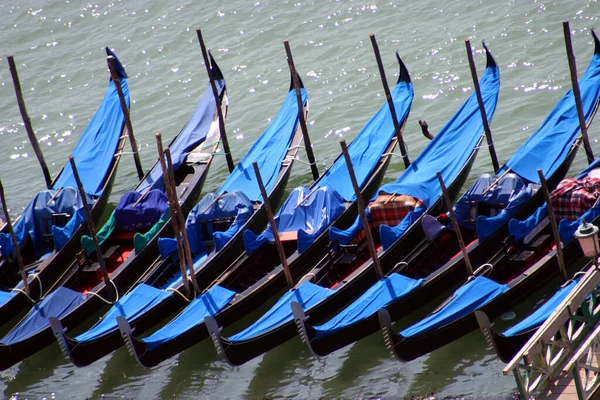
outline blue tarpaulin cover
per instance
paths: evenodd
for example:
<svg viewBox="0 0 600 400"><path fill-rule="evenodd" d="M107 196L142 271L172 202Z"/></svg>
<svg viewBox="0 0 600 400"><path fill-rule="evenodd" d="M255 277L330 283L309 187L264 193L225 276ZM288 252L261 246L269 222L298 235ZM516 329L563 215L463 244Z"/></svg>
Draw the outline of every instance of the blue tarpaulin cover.
<svg viewBox="0 0 600 400"><path fill-rule="evenodd" d="M7 302L9 300L17 293L19 292L15 291L1 291L0 289L0 306Z"/></svg>
<svg viewBox="0 0 600 400"><path fill-rule="evenodd" d="M25 318L4 337L0 341L3 345L11 345L17 343L26 339L49 327L48 317L52 317L61 318L82 303L87 298L83 294L61 286L55 290L40 303L36 303L31 309Z"/></svg>
<svg viewBox="0 0 600 400"><path fill-rule="evenodd" d="M535 213L525 220L521 221L512 218L509 222L509 231L516 241L520 240L533 230L547 215L547 205L545 204L537 209ZM575 178L579 180L584 178L593 170L600 167L600 157L586 167L583 171L578 174ZM563 225L565 228L565 232L561 234L561 239L565 244L571 240L574 232L570 233L567 232L567 225ZM587 220L585 221L590 221L589 216L581 216Z"/></svg>
<svg viewBox="0 0 600 400"><path fill-rule="evenodd" d="M276 215L275 220L279 233L298 231L298 230L311 231L313 235L317 236L323 231L341 215L345 209L344 200L332 189L328 187L322 187L313 193L307 200L302 203L303 199L312 191L308 188L302 187L297 187L291 193ZM246 252L250 254L260 247L265 242L274 242L274 236L270 225L258 236L250 230L245 230L243 238ZM298 251L301 252L308 246L298 240Z"/></svg>
<svg viewBox="0 0 600 400"><path fill-rule="evenodd" d="M173 295L174 292L162 290L153 287L142 283L136 287L122 298L118 300L98 323L91 329L75 338L78 342L85 342L94 340L118 328L116 317L122 316L129 320L133 319L156 304Z"/></svg>
<svg viewBox="0 0 600 400"><path fill-rule="evenodd" d="M537 169L541 169L545 177L550 177L563 162L580 132L580 127L572 91L566 93L539 127L497 173L498 177L509 169L523 179L527 190L521 192L519 196L515 195L512 200L516 201L494 217L478 216L476 222L476 230L480 240L487 238L508 220L536 189L531 183L540 184ZM590 118L600 97L600 55L595 53L584 75L579 81L584 112L586 120Z"/></svg>
<svg viewBox="0 0 600 400"><path fill-rule="evenodd" d="M317 338L322 338L343 329L372 315L379 309L385 307L394 301L406 295L417 288L422 284L423 279L414 279L395 273L393 273L388 276L380 280L372 286L351 304L335 316L325 323L319 326L314 326Z"/></svg>
<svg viewBox="0 0 600 400"><path fill-rule="evenodd" d="M349 154L356 174L358 185L362 188L384 152L395 135L395 129L388 104L383 104L377 112L368 122L348 147ZM328 186L336 191L346 201L351 202L355 200L355 196L344 157L340 155L333 164L320 178L315 184L321 187ZM409 114L414 94L412 83L408 82L398 82L391 93L400 126Z"/></svg>
<svg viewBox="0 0 600 400"><path fill-rule="evenodd" d="M524 179L530 182L539 183L537 169L541 169L546 177L550 177L562 163L570 150L572 144L580 133L580 126L572 90L569 90L563 97L540 126L505 164L498 173L501 174L510 168L514 172ZM592 116L600 96L600 55L595 53L584 75L579 81L583 110L586 121Z"/></svg>
<svg viewBox="0 0 600 400"><path fill-rule="evenodd" d="M236 190L243 192L251 201L261 201L262 197L258 185L252 164L255 160L257 162L266 191L269 193L275 184L281 165L282 161L286 154L298 125L298 106L295 91L291 90L288 94L279 112L270 125L249 150L217 192L219 194ZM307 91L303 88L301 89L303 104L307 102Z"/></svg>
<svg viewBox="0 0 600 400"><path fill-rule="evenodd" d="M386 250L390 247L424 214L427 210L427 208L423 206L420 206L415 209L409 212L403 219L401 223L393 227L385 225L380 225L380 236L381 244L384 250Z"/></svg>
<svg viewBox="0 0 600 400"><path fill-rule="evenodd" d="M56 213L66 213L73 216L78 209L82 207L83 203L76 188L69 187L64 189L50 201L57 191L55 190L45 190L38 193L34 197L25 208L21 217L14 226L14 230L18 242L21 246L28 235L33 242L35 251L38 256L45 253L50 250L49 242L43 235L43 222L42 218L49 217ZM0 233L0 250L3 256L9 256L14 252L14 248L11 237L8 233ZM88 204L93 205L93 200L88 196Z"/></svg>
<svg viewBox="0 0 600 400"><path fill-rule="evenodd" d="M556 293L534 312L510 328L503 332L503 335L507 337L514 336L526 331L532 328L537 327L544 323L549 316L553 313L561 302L569 295L580 279L576 279L571 281L566 285L558 290Z"/></svg>
<svg viewBox="0 0 600 400"><path fill-rule="evenodd" d="M423 201L427 207L431 207L441 195L441 188L435 172L440 171L446 186L450 186L454 181L470 157L481 138L484 130L480 111L476 95L474 92L442 129L394 183L383 185L373 197L372 201L381 193L410 195ZM498 67L494 65L487 68L480 82L481 92L488 120L491 121L496 109L500 84L500 76Z"/></svg>
<svg viewBox="0 0 600 400"><path fill-rule="evenodd" d="M121 198L114 211L114 216L117 223L117 228L122 231L140 231L152 227L162 216L169 207L167 197L160 189L155 189L142 194L137 191L127 191Z"/></svg>
<svg viewBox="0 0 600 400"><path fill-rule="evenodd" d="M281 297L273 307L259 319L254 323L240 332L229 337L228 339L233 342L239 342L250 339L279 326L293 320L292 310L289 304L293 301L299 303L305 309L309 309L336 291L328 289L309 282L305 282L297 288L289 291Z"/></svg>
<svg viewBox="0 0 600 400"><path fill-rule="evenodd" d="M184 310L179 315L166 325L151 335L142 339L151 350L171 340L175 339L180 335L197 325L203 323L205 317L209 315L213 316L227 305L236 293L220 286L214 286L199 297L192 300Z"/></svg>
<svg viewBox="0 0 600 400"><path fill-rule="evenodd" d="M197 146L204 142L210 130L212 122L216 120L217 111L215 99L211 88L209 87L202 96L199 103L189 121L173 142L169 146L174 171L178 169L184 162L190 151L194 150ZM164 189L162 168L158 162L138 186L135 191L142 193L146 191L149 186L155 189ZM214 80L220 97L223 93L226 85L224 79Z"/></svg>
<svg viewBox="0 0 600 400"><path fill-rule="evenodd" d="M470 157L473 151L480 141L483 133L483 125L476 95L474 92L428 145L395 182L383 185L373 197L372 201L381 194L400 194L412 196L423 201L428 209L441 197L441 189L436 176L436 171L440 171L447 186L452 184ZM500 85L500 76L498 66L494 64L487 68L480 82L481 92L488 119L491 121L495 112ZM380 225L380 236L385 249L395 242L410 226L409 222L414 222L426 209L421 209L411 213L410 217L405 219L407 223L396 228L385 225ZM346 235L336 231L333 235L343 244L347 244L353 237L361 231L362 225Z"/></svg>
<svg viewBox="0 0 600 400"><path fill-rule="evenodd" d="M438 328L478 309L509 289L507 285L502 285L486 277L479 276L465 284L455 291L449 302L436 312L434 312L419 322L400 332L401 336L408 337L415 336L421 333Z"/></svg>
<svg viewBox="0 0 600 400"><path fill-rule="evenodd" d="M368 122L348 147L350 157L355 173L358 185L362 189L395 134L395 128L388 105L384 104ZM326 186L334 190L348 203L356 200L344 156L340 155L329 169L314 183L321 188ZM411 107L414 94L412 83L402 81L397 83L391 94L400 126L407 117ZM306 250L322 232L310 233L304 230L298 230L298 243Z"/></svg>
<svg viewBox="0 0 600 400"><path fill-rule="evenodd" d="M214 193L207 194L190 212L186 221L186 230L191 250L193 254L199 254L208 251L205 242L214 239L217 252L226 242L223 237L232 236L249 219L253 212L253 207L251 202L243 192L235 190L219 197L217 201L214 201L218 195ZM162 256L165 257L177 249L176 239L172 238L159 238L159 248ZM218 232L213 229L213 220L224 218L236 218L227 231L223 232Z"/></svg>
<svg viewBox="0 0 600 400"><path fill-rule="evenodd" d="M583 214L575 221L571 221L564 219L559 222L559 234L564 246L570 242L574 239L574 235L578 228L582 223L584 219L588 222L593 221L600 216L600 204L595 204L592 208L588 210Z"/></svg>
<svg viewBox="0 0 600 400"><path fill-rule="evenodd" d="M54 250L59 251L69 240L82 223L84 222L86 217L85 213L85 209L82 207L77 210L64 227L60 227L55 225L52 226L52 234L54 242ZM43 259L43 257L39 259Z"/></svg>
<svg viewBox="0 0 600 400"><path fill-rule="evenodd" d="M101 105L83 133L71 155L74 157L78 173L86 193L96 196L100 196L108 173L110 169L125 122L118 94L114 83L111 79ZM68 162L52 186L52 190L67 187L77 187L70 164ZM129 106L129 96L128 85L125 77L121 74L120 82L127 106ZM106 47L107 55L113 55L118 70L125 71L114 54Z"/></svg>
<svg viewBox="0 0 600 400"><path fill-rule="evenodd" d="M459 223L463 226L476 231L480 240L484 240L495 232L505 221L511 217L531 198L538 188L538 184L529 183L520 178L517 174L509 173L496 182L496 175L485 174L478 178L472 186L459 199L454 208ZM484 204L498 213L494 216L487 216L481 215L481 208ZM476 216L475 223L473 223L473 216ZM497 182L490 188L490 184Z"/></svg>

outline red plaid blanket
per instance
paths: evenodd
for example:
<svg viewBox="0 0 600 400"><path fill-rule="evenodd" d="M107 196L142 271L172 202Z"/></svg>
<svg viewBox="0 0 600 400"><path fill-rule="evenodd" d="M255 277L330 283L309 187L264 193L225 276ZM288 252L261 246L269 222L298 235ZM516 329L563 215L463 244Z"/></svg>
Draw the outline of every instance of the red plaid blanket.
<svg viewBox="0 0 600 400"><path fill-rule="evenodd" d="M369 209L371 218L371 228L378 230L379 226L383 224L390 226L396 226L401 222L408 212L413 210L424 203L422 201L411 196L403 195L397 195L381 194L369 205Z"/></svg>
<svg viewBox="0 0 600 400"><path fill-rule="evenodd" d="M557 187L551 194L551 201L557 220L566 219L571 221L575 220L592 207L600 196L600 178L595 178L587 177L580 180L573 178L568 178L561 181Z"/></svg>

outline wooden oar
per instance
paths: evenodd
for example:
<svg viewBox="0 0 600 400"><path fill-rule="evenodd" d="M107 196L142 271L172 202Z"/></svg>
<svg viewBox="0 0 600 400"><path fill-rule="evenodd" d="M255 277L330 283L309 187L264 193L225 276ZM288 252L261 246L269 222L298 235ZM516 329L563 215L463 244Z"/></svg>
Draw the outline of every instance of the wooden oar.
<svg viewBox="0 0 600 400"><path fill-rule="evenodd" d="M92 237L101 273L104 279L104 283L106 287L108 294L111 295L113 299L117 298L116 288L113 286L106 268L99 242L97 238L94 224L87 200L86 193L80 180L73 156L69 156L69 160L81 199L82 199L83 206L86 217L86 222L91 237Z"/></svg>
<svg viewBox="0 0 600 400"><path fill-rule="evenodd" d="M2 183L0 180L0 199L4 213L5 220L13 243L16 258L24 285L25 292L29 297L31 294L27 277L27 274L24 267L22 258L18 241L12 225L9 213L7 207Z"/></svg>
<svg viewBox="0 0 600 400"><path fill-rule="evenodd" d="M16 95L19 108L24 124L29 140L38 159L44 176L47 188L51 189L52 179L38 142L32 127L31 123L25 104L17 71L14 60L12 55L8 55L9 68L11 73Z"/></svg>
<svg viewBox="0 0 600 400"><path fill-rule="evenodd" d="M225 121L222 110L222 100L218 93L215 82L213 71L203 39L201 29L196 29L197 35L201 49L202 54L209 78L211 88L215 99L219 124L219 128L221 140L226 158L228 167L230 173L234 170L235 166L232 157L225 129Z"/></svg>
<svg viewBox="0 0 600 400"><path fill-rule="evenodd" d="M538 175L540 180L541 186L545 199L547 205L548 215L554 239L556 245L559 268L564 280L567 281L568 280L561 241L558 229L556 218L551 201L551 198L546 180L543 173L541 169L537 169Z"/></svg>
<svg viewBox="0 0 600 400"><path fill-rule="evenodd" d="M275 243L284 272L289 289L294 289L294 284L292 276L283 247L274 218L267 192L264 186L257 163L253 162L254 171L256 175L258 184L263 198L263 203L274 237Z"/></svg>
<svg viewBox="0 0 600 400"><path fill-rule="evenodd" d="M458 221L453 209L453 205L446 187L444 182L440 171L435 171L442 190L443 196L451 218L463 256L466 266L468 274L471 275L473 274L473 270L467 250L462 235Z"/></svg>
<svg viewBox="0 0 600 400"><path fill-rule="evenodd" d="M169 174L169 178L173 193L175 193L175 200L174 204L177 210L177 214L179 229L182 236L182 241L183 247L188 264L189 264L190 276L196 294L200 293L199 287L195 273L193 263L193 259L188 239L187 232L185 225L185 220L176 192L174 173L170 150L168 147L164 152L166 157L167 165L167 170Z"/></svg>
<svg viewBox="0 0 600 400"><path fill-rule="evenodd" d="M171 221L176 239L179 259L180 272L181 272L185 295L188 299L192 299L192 295L187 276L186 265L186 254L183 248L182 238L179 229L179 220L177 217L177 208L174 204L178 203L177 196L173 193L171 185L169 173L168 172L160 133L155 133L159 158L165 186L165 190L171 209Z"/></svg>
<svg viewBox="0 0 600 400"><path fill-rule="evenodd" d="M283 43L285 48L288 61L288 65L291 73L293 85L294 85L298 107L298 113L299 121L303 136L304 144L314 181L319 178L319 173L313 151L312 146L306 125L304 107L301 95L301 92L297 74L289 43L286 39Z"/></svg>
<svg viewBox="0 0 600 400"><path fill-rule="evenodd" d="M124 114L125 122L128 135L132 150L136 168L139 179L140 180L144 179L144 174L139 154L139 150L135 139L131 122L129 109L127 106L121 85L119 77L116 71L114 56L107 56L107 62L111 76L115 85L119 98L123 114Z"/></svg>
<svg viewBox="0 0 600 400"><path fill-rule="evenodd" d="M410 164L406 146L402 134L402 130L397 118L395 107L393 101L389 88L386 77L377 42L374 34L369 34L370 38L375 55L379 70L386 97L393 121L396 135L400 149L401 150L405 168L408 168Z"/></svg>
<svg viewBox="0 0 600 400"><path fill-rule="evenodd" d="M340 143L354 190L357 202L359 214L365 234L367 242L373 261L374 268L379 279L383 278L383 273L377 253L371 230L370 231L368 220L366 215L364 202L356 177L345 140L341 140Z"/></svg>
<svg viewBox="0 0 600 400"><path fill-rule="evenodd" d="M468 58L468 60L476 94L477 99L485 133L494 170L497 174L500 168L493 141L491 129L490 129L487 116L480 89L479 83L469 38L465 42Z"/></svg>
<svg viewBox="0 0 600 400"><path fill-rule="evenodd" d="M584 148L588 159L588 163L592 163L594 160L594 155L589 140L585 116L583 112L580 90L577 78L576 62L572 47L571 37L569 23L568 21L564 21L563 26L566 48L574 97L581 130L581 134L583 138Z"/></svg>

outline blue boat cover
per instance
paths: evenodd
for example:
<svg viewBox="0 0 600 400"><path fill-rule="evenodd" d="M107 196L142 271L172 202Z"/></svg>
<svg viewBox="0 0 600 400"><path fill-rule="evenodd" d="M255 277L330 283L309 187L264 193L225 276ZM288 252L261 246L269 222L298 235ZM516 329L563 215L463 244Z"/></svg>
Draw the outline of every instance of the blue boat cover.
<svg viewBox="0 0 600 400"><path fill-rule="evenodd" d="M574 238L575 233L584 220L589 222L593 221L600 216L600 204L597 203L590 209L580 216L577 220L571 221L564 219L559 222L559 234L564 245L570 243Z"/></svg>
<svg viewBox="0 0 600 400"><path fill-rule="evenodd" d="M419 217L441 197L441 188L436 176L436 171L440 171L447 186L452 184L471 156L475 148L481 141L483 130L483 125L476 95L474 92L449 121L396 181L382 186L373 197L372 202L381 194L400 194L412 196L423 201L426 207L410 213L397 228L385 225L380 225L380 236L385 250L395 242ZM496 64L488 67L480 81L481 92L489 122L495 113L500 85L500 74ZM346 233L334 228L330 231L330 239L337 238L341 244L346 244L363 229L357 219L351 230Z"/></svg>
<svg viewBox="0 0 600 400"><path fill-rule="evenodd" d="M240 332L229 337L228 340L235 342L240 342L251 339L273 329L293 320L293 316L290 304L293 300L303 306L303 309L309 309L323 300L335 292L334 290L328 289L309 282L305 282L297 288L290 290L284 294L270 310L254 323Z"/></svg>
<svg viewBox="0 0 600 400"><path fill-rule="evenodd" d="M54 250L59 251L68 241L79 227L85 220L86 216L85 214L85 210L82 206L73 215L65 226L61 227L54 225L52 227L52 233L54 244Z"/></svg>
<svg viewBox="0 0 600 400"><path fill-rule="evenodd" d="M395 135L395 129L388 104L382 105L377 112L368 122L348 147L349 154L354 168L358 184L361 189L380 160L382 155ZM355 201L355 196L344 157L340 155L333 164L314 184L321 187L327 186L333 189L346 201L351 202ZM408 82L398 82L391 93L399 123L401 126L409 114L414 94L412 83Z"/></svg>
<svg viewBox="0 0 600 400"><path fill-rule="evenodd" d="M125 122L118 94L114 82L110 80L105 96L99 108L83 133L71 155L74 157L78 173L86 193L95 196L100 196L115 155L116 150ZM53 184L52 189L71 187L77 187L70 164L67 163ZM126 74L120 76L121 87L128 107L130 102ZM117 70L125 71L116 56L106 47L107 54L114 56Z"/></svg>
<svg viewBox="0 0 600 400"><path fill-rule="evenodd" d="M116 302L105 315L94 327L74 339L80 342L85 342L92 341L118 328L116 320L116 316L124 316L128 321L143 313L148 309L161 302L165 299L173 295L174 291L161 290L142 283Z"/></svg>
<svg viewBox="0 0 600 400"><path fill-rule="evenodd" d="M386 225L381 225L379 230L381 243L384 250L386 250L392 246L417 220L426 212L427 208L423 206L420 206L415 209L407 213L407 215L402 219L401 223L393 227Z"/></svg>
<svg viewBox="0 0 600 400"><path fill-rule="evenodd" d="M267 129L252 146L217 192L219 194L236 190L243 192L251 201L256 202L262 199L252 164L253 162L257 162L266 191L270 193L276 182L281 166L298 126L298 107L295 91L291 90L288 94L279 112ZM303 87L301 91L303 104L307 102L307 92Z"/></svg>
<svg viewBox="0 0 600 400"><path fill-rule="evenodd" d="M438 310L434 312L419 322L400 332L401 336L408 337L415 336L428 331L433 330L458 319L478 309L509 289L507 285L502 285L486 277L479 276L468 282L455 291L454 294L446 304Z"/></svg>
<svg viewBox="0 0 600 400"><path fill-rule="evenodd" d="M478 178L472 186L463 194L454 207L455 212L459 223L466 228L477 231L479 240L483 240L495 232L502 223L514 215L519 209L524 204L533 196L539 185L526 182L515 173L508 173L503 177L489 190L490 185L496 181L497 175L485 174ZM490 217L479 215L481 212L480 208L485 205L491 209L495 209L498 214ZM477 216L474 224L473 215Z"/></svg>
<svg viewBox="0 0 600 400"><path fill-rule="evenodd" d="M0 306L1 306L7 302L17 293L19 292L15 291L4 291L0 290Z"/></svg>
<svg viewBox="0 0 600 400"><path fill-rule="evenodd" d="M436 175L436 171L440 171L447 186L452 184L470 157L475 148L481 140L484 129L476 94L474 92L457 112L396 181L382 186L374 196L372 200L381 194L400 194L412 196L423 201L429 209L441 196L441 188ZM481 92L488 120L491 121L495 113L500 85L500 76L498 67L494 65L487 68L480 82Z"/></svg>
<svg viewBox="0 0 600 400"><path fill-rule="evenodd" d="M535 191L536 187L530 184L539 184L538 167L546 177L550 177L563 162L567 156L580 131L580 127L573 95L571 89L561 99L541 125L516 152L497 173L499 177L509 169L523 179L524 190L519 193L515 192L510 204L497 215L492 217L480 216L476 218L476 230L480 240L484 240L497 230L507 219L511 218L518 209ZM592 116L600 96L600 55L595 53L584 75L579 82L584 112L587 121Z"/></svg>
<svg viewBox="0 0 600 400"><path fill-rule="evenodd" d="M308 187L297 187L290 194L275 216L275 222L280 233L303 230L317 236L321 233L341 215L345 209L344 200L332 189L328 187L322 187L311 194L307 201L302 202L311 191ZM244 232L243 238L246 252L250 254L268 241L274 243L274 236L270 224L259 236L247 228ZM313 242L306 243L298 240L298 251L301 252Z"/></svg>
<svg viewBox="0 0 600 400"><path fill-rule="evenodd" d="M29 338L49 327L48 317L55 317L60 319L74 309L86 299L86 295L61 286L52 292L39 303L35 303L25 318L7 334L4 338L0 339L0 343L9 346Z"/></svg>
<svg viewBox="0 0 600 400"><path fill-rule="evenodd" d="M227 305L232 298L236 295L236 293L220 286L214 286L205 293L191 301L188 305L179 315L166 325L151 335L142 339L150 350L174 339L197 325L202 324L207 315L213 316Z"/></svg>
<svg viewBox="0 0 600 400"><path fill-rule="evenodd" d="M571 280L566 286L560 288L556 293L534 312L510 328L503 332L503 335L507 337L515 336L532 328L538 327L543 324L546 320L556 309L565 298L569 295L580 279Z"/></svg>
<svg viewBox="0 0 600 400"><path fill-rule="evenodd" d="M532 231L547 215L547 205L545 204L537 209L535 213L525 220L521 221L512 218L509 222L509 233L513 236L516 241L520 240ZM575 178L579 180L584 178L593 170L600 167L600 157L587 166L583 171L578 174ZM561 234L561 239L565 244L572 240L574 231L571 234L566 231ZM588 216L582 216L587 221L591 221ZM563 225L567 231L570 228L566 228L567 225Z"/></svg>
<svg viewBox="0 0 600 400"><path fill-rule="evenodd" d="M205 141L213 122L217 117L217 109L215 99L211 88L209 87L205 92L190 119L179 134L169 146L171 154L173 169L175 171L183 164L190 151L194 150L198 146ZM160 163L156 163L141 183L137 186L136 191L142 193L146 191L148 187L164 190L163 175L162 169ZM220 97L222 95L226 87L225 80L215 80L215 84Z"/></svg>
<svg viewBox="0 0 600 400"><path fill-rule="evenodd" d="M51 217L52 214L65 213L71 216L75 215L76 211L83 206L83 202L80 197L77 189L69 187L63 189L56 196L57 190L45 190L36 194L26 207L23 212L20 219L14 225L14 230L18 242L21 246L27 237L30 237L37 255L39 256L51 250L50 243L44 236L44 223L43 218ZM5 257L9 256L14 252L14 248L11 237L8 233L0 233L0 253ZM88 196L88 204L93 205L93 200ZM52 221L48 221L48 229ZM50 201L55 194L54 200Z"/></svg>
<svg viewBox="0 0 600 400"><path fill-rule="evenodd" d="M314 326L317 338L321 338L341 330L353 324L363 320L376 313L378 309L385 307L394 301L408 294L417 288L422 284L423 279L414 279L395 273L393 273L380 280L372 286L351 304L327 322L319 326Z"/></svg>
<svg viewBox="0 0 600 400"><path fill-rule="evenodd" d="M193 254L200 254L207 251L206 241L214 240L217 251L221 249L226 243L245 223L250 217L254 210L251 202L243 192L236 190L223 194L215 201L218 196L216 193L208 193L190 212L186 221L186 230L190 247ZM163 257L165 257L177 249L176 239L172 238L159 238L159 249ZM226 232L214 231L214 220L223 219L226 218L235 218L234 222L230 226Z"/></svg>
<svg viewBox="0 0 600 400"><path fill-rule="evenodd" d="M572 90L569 90L563 97L540 126L505 164L498 173L501 174L509 168L525 180L535 183L540 183L537 169L541 169L546 177L550 177L563 162L580 132L580 126ZM600 55L595 53L584 75L579 81L583 111L587 122L593 114L597 103L600 97Z"/></svg>
<svg viewBox="0 0 600 400"><path fill-rule="evenodd" d="M117 223L117 228L121 231L138 231L147 229L153 226L163 215L169 207L167 196L159 189L154 189L143 194L137 191L127 191L121 198L114 211L114 216Z"/></svg>

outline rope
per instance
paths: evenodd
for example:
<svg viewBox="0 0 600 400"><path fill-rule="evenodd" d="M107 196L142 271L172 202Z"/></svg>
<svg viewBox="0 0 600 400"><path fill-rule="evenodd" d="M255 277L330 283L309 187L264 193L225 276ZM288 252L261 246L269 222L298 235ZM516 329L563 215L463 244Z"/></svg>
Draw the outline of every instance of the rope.
<svg viewBox="0 0 600 400"><path fill-rule="evenodd" d="M404 140L403 142L407 152L408 153L404 154L400 150L400 154L396 154L394 151L382 154L383 158L385 156L399 156L403 158L408 156L409 147L407 143ZM400 149L400 147L398 148Z"/></svg>
<svg viewBox="0 0 600 400"><path fill-rule="evenodd" d="M31 298L23 289L16 288L12 288L11 291L15 292L19 292L26 296L34 305L37 302Z"/></svg>
<svg viewBox="0 0 600 400"><path fill-rule="evenodd" d="M187 303L191 302L191 300L189 299L182 293L178 290L174 288L170 288L170 287L165 290L167 291L171 291L176 293L182 297Z"/></svg>
<svg viewBox="0 0 600 400"><path fill-rule="evenodd" d="M38 279L39 286L40 296L42 296L43 292L42 282L40 278L39 277L38 273L32 273L28 275L33 277L33 279ZM45 296L40 298L41 301Z"/></svg>
<svg viewBox="0 0 600 400"><path fill-rule="evenodd" d="M92 295L95 296L104 302L109 305L113 305L117 302L119 301L119 294L116 286L112 280L110 278L109 281L112 285L114 289L117 296L116 300L113 302L108 301L98 294L94 292L87 292L86 294Z"/></svg>

